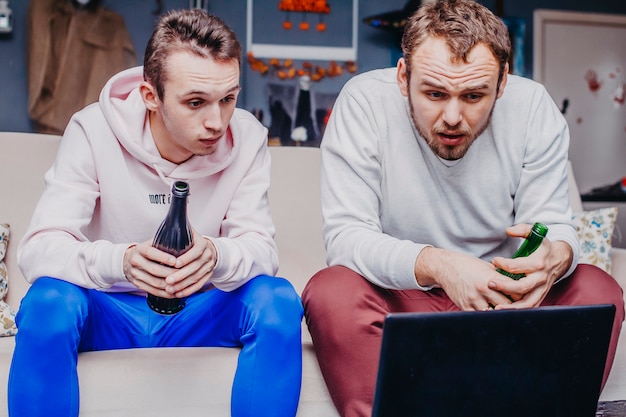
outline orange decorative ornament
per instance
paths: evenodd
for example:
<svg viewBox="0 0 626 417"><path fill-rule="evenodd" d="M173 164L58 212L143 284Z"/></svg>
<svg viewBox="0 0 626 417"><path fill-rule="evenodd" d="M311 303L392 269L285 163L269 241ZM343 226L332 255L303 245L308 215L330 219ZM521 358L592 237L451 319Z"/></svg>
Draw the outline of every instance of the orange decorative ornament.
<svg viewBox="0 0 626 417"><path fill-rule="evenodd" d="M330 13L330 7L327 2L327 0L280 0L278 6L279 10L287 13L287 18L285 22L283 22L283 28L287 30L291 29L292 25L289 21L289 12L301 12L305 17L307 13L315 13L320 15L320 23L316 25L317 31L321 32L326 30L326 24L321 19L322 15ZM310 26L306 20L304 20L299 24L300 30L305 31L309 30Z"/></svg>
<svg viewBox="0 0 626 417"><path fill-rule="evenodd" d="M328 14L330 11L330 6L328 5L326 0L281 0L278 7L280 11L306 12L309 13L321 13Z"/></svg>
<svg viewBox="0 0 626 417"><path fill-rule="evenodd" d="M295 78L296 76L301 77L306 75L310 77L311 81L318 82L327 77L335 77L343 75L344 71L348 73L355 73L357 70L357 64L353 61L346 61L342 65L333 60L329 62L328 69L308 61L301 62L300 67L297 69L292 58L287 58L282 62L277 58L270 58L266 61L256 58L251 51L247 55L248 61L252 70L258 72L264 76L275 76L280 80L289 80Z"/></svg>

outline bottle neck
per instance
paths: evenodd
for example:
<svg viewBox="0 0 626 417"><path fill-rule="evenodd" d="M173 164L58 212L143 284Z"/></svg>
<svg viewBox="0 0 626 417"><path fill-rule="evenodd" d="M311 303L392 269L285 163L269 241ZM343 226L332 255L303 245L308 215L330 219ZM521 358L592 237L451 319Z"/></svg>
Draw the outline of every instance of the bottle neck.
<svg viewBox="0 0 626 417"><path fill-rule="evenodd" d="M528 256L538 248L541 243L547 232L547 228L542 225L534 225L525 241L524 241L520 250L519 256Z"/></svg>
<svg viewBox="0 0 626 417"><path fill-rule="evenodd" d="M530 235L528 237L528 247L531 248L535 248L540 244L544 237L534 231L531 231Z"/></svg>
<svg viewBox="0 0 626 417"><path fill-rule="evenodd" d="M168 216L176 219L180 221L186 221L187 201L187 192L183 195L178 195L177 193L173 193L171 198L171 202Z"/></svg>
<svg viewBox="0 0 626 417"><path fill-rule="evenodd" d="M173 185L172 190L170 212L174 212L180 214L186 214L187 198L189 194L189 187L187 183L183 181L176 181Z"/></svg>

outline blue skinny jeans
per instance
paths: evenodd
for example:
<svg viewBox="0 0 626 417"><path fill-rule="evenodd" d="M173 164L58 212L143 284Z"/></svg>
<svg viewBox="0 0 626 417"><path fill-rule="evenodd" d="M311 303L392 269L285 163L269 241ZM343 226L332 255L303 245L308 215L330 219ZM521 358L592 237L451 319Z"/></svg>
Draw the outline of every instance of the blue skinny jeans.
<svg viewBox="0 0 626 417"><path fill-rule="evenodd" d="M34 282L23 300L17 316L18 333L9 378L8 394L9 416L14 417L76 417L79 413L79 384L77 370L78 353L88 351L158 347L237 347L241 350L232 389L231 411L232 417L295 416L300 394L302 368L301 325L303 310L300 298L287 280L268 276L258 276L236 290L228 292L215 289L188 297L185 309L175 315L165 316L154 313L147 306L145 297L126 293L109 293L83 288L55 278L43 277Z"/></svg>

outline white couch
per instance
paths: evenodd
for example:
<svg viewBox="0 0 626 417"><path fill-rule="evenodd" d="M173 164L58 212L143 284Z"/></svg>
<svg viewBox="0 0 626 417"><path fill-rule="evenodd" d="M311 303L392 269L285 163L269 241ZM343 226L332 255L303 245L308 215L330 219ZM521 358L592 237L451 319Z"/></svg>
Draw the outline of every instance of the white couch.
<svg viewBox="0 0 626 417"><path fill-rule="evenodd" d="M79 370L81 401L81 416L89 417L194 416L229 417L230 391L238 353L238 349L216 348L165 348L83 353L79 355ZM270 191L271 208L277 230L276 238L280 257L279 275L289 278L300 294L311 275L324 266L324 251L321 234L321 217L319 197L319 149L305 147L272 147L272 185ZM11 235L6 261L9 274L9 291L6 301L16 310L28 286L15 263L16 248L27 226L35 204L43 188L43 175L54 159L61 137L27 133L0 133L0 195L3 201L0 207L0 223L10 223ZM330 399L316 360L308 331L303 322L303 382L298 417L334 417L338 415ZM614 367L600 400L626 400L626 336L622 334ZM6 390L8 374L14 343L14 337L0 338L0 417L6 416ZM626 249L613 249L613 273L626 289ZM575 209L582 210L578 189L571 176L571 196Z"/></svg>

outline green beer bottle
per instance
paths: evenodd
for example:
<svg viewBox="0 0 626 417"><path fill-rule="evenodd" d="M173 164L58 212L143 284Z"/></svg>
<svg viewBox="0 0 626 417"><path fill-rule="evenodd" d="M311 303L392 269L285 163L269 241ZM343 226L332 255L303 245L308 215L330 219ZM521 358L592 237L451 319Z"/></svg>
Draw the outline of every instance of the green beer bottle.
<svg viewBox="0 0 626 417"><path fill-rule="evenodd" d="M548 227L541 223L535 223L533 226L531 231L522 244L513 256L513 258L526 257L533 253L540 245L544 237L547 235ZM498 267L497 271L502 274L516 280L518 280L526 275L524 274L514 274L506 271Z"/></svg>

